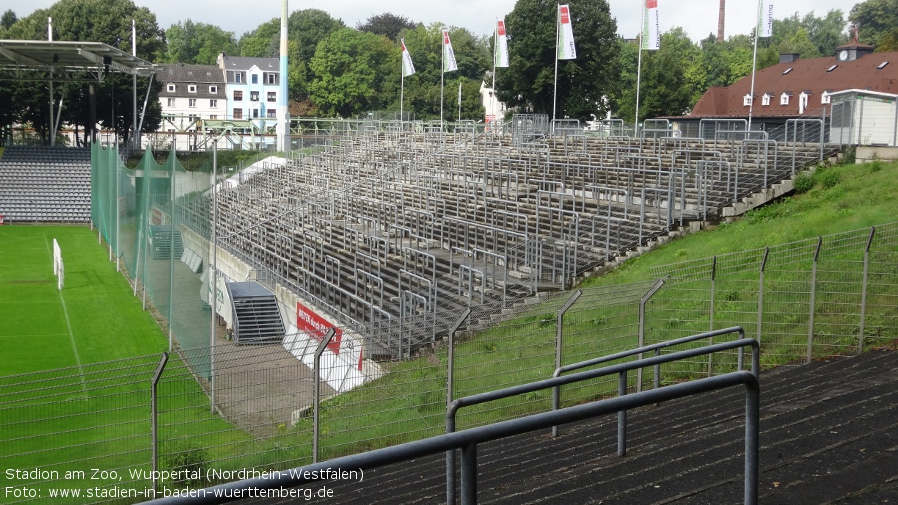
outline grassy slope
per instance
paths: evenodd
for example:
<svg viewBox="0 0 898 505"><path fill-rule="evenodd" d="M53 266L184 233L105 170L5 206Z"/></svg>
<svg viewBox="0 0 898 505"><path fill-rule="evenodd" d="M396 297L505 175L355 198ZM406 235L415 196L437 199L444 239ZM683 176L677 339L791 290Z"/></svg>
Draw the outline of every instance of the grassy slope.
<svg viewBox="0 0 898 505"><path fill-rule="evenodd" d="M650 253L628 261L605 276L587 279L583 287L625 283L651 279L650 268L657 266L787 243L810 238L898 221L898 163L875 163L835 166L818 170L807 180L815 185L806 192L749 212L746 216L732 223L722 224L714 229L695 233L667 244Z"/></svg>

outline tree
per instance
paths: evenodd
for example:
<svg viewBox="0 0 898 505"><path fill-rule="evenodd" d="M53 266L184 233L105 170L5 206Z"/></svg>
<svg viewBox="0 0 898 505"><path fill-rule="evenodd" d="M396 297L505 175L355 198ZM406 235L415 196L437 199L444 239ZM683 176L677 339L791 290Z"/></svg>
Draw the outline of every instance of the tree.
<svg viewBox="0 0 898 505"><path fill-rule="evenodd" d="M379 35L383 35L393 42L398 41L400 33L404 30L412 30L416 24L407 18L389 13L383 14L375 15L370 17L363 23L358 23L356 28L360 31L373 33Z"/></svg>
<svg viewBox="0 0 898 505"><path fill-rule="evenodd" d="M16 22L17 18L15 12L8 8L0 18L0 28L7 30Z"/></svg>
<svg viewBox="0 0 898 505"><path fill-rule="evenodd" d="M457 117L457 92L460 82L462 87L461 118L484 118L484 112L479 93L480 85L492 65L488 41L478 38L466 29L453 27L448 29L456 59L458 70L442 73L442 23L436 22L427 27L422 24L402 33L416 69L416 74L405 79L405 110L420 119L439 119L441 115L441 79L443 83L443 119ZM393 108L399 110L397 93ZM399 78L399 66L391 70Z"/></svg>
<svg viewBox="0 0 898 505"><path fill-rule="evenodd" d="M350 28L344 28L335 32L320 42L309 66L315 76L310 85L310 97L320 112L329 115L335 115L345 118L356 116L366 111L379 109L395 84L389 82L399 66L399 52L394 44L382 36L366 32L360 32Z"/></svg>
<svg viewBox="0 0 898 505"><path fill-rule="evenodd" d="M227 32L216 26L200 23L194 23L191 19L173 25L166 31L167 45L164 61L170 63L181 63L211 65L217 64L218 53L238 54L237 42L235 36L232 32Z"/></svg>
<svg viewBox="0 0 898 505"><path fill-rule="evenodd" d="M868 0L854 5L849 14L849 23L858 29L858 40L862 43L878 46L880 42L880 38L893 29L898 26L898 0Z"/></svg>
<svg viewBox="0 0 898 505"><path fill-rule="evenodd" d="M882 34L878 45L876 48L876 52L898 51L898 26L889 31Z"/></svg>
<svg viewBox="0 0 898 505"><path fill-rule="evenodd" d="M663 34L659 51L642 51L642 69L639 81L640 87L639 121L660 116L676 116L685 114L700 97L700 92L705 89L702 85L703 77L701 70L701 53L682 28L675 28ZM621 76L609 97L616 116L629 122L635 119L636 93L637 89L638 43L619 40Z"/></svg>
<svg viewBox="0 0 898 505"><path fill-rule="evenodd" d="M569 4L574 37L577 50L577 59L558 61L557 80L555 76L557 4L548 0L518 0L512 12L506 16L510 62L510 68L497 76L498 97L510 107L551 115L556 108L558 118L570 117L583 120L602 115L606 108L603 97L611 91L619 74L616 38L616 20L611 17L607 0L571 0Z"/></svg>

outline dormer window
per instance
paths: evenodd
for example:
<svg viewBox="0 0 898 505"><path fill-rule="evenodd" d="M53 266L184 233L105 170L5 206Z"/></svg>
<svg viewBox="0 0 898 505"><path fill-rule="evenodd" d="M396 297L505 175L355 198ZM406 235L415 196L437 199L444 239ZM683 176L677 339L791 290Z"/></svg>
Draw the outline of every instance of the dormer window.
<svg viewBox="0 0 898 505"><path fill-rule="evenodd" d="M790 98L792 94L791 92L785 92L780 95L780 105L788 105L790 101Z"/></svg>
<svg viewBox="0 0 898 505"><path fill-rule="evenodd" d="M769 106L770 104L771 98L773 97L773 93L764 93L764 95L762 95L762 105L765 106Z"/></svg>
<svg viewBox="0 0 898 505"><path fill-rule="evenodd" d="M829 90L825 91L821 94L821 104L830 104L831 102L831 98Z"/></svg>
<svg viewBox="0 0 898 505"><path fill-rule="evenodd" d="M196 93L197 91L197 85L193 84L189 84L191 85L188 85L188 92L191 93Z"/></svg>
<svg viewBox="0 0 898 505"><path fill-rule="evenodd" d="M803 114L806 109L808 105L810 93L809 91L802 91L798 97L799 101L798 106L799 104L799 114Z"/></svg>
<svg viewBox="0 0 898 505"><path fill-rule="evenodd" d="M743 98L743 105L746 106L751 106L752 104L752 98L751 94L746 94Z"/></svg>
<svg viewBox="0 0 898 505"><path fill-rule="evenodd" d="M212 94L216 94L218 93L218 89L217 85L210 85L209 88L209 93Z"/></svg>
<svg viewBox="0 0 898 505"><path fill-rule="evenodd" d="M167 85L167 92L172 93L173 93L176 91L176 87L175 84L171 83L170 83L168 84Z"/></svg>

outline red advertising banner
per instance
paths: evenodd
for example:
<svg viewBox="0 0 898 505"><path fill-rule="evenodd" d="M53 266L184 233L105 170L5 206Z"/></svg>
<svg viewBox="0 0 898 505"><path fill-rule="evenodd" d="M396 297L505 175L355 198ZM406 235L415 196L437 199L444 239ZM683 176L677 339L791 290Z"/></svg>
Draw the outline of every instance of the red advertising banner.
<svg viewBox="0 0 898 505"><path fill-rule="evenodd" d="M339 355L342 336L342 330L336 327L332 324L310 309L297 302L297 318L296 325L298 329L307 333L320 342L324 337L328 329L334 328L336 334L327 347L333 353Z"/></svg>

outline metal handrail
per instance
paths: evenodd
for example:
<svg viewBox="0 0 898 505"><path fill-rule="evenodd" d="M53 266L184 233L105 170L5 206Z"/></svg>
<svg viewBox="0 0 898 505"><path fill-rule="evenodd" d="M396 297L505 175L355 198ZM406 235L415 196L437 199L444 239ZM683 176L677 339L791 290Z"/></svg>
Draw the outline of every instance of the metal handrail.
<svg viewBox="0 0 898 505"><path fill-rule="evenodd" d="M619 388L619 397L626 396L626 373L632 370L693 357L752 346L752 360L751 373L758 381L760 372L759 357L759 344L755 339L745 338L736 341L712 345L700 348L681 351L661 356L657 356L565 376L560 376L456 399L447 406L446 419L446 432L451 434L455 431L457 411L464 407L524 394L609 375L619 374L619 382L624 386ZM453 450L446 453L447 491L447 503L455 503L455 454ZM626 414L619 411L618 430L618 455L623 456L625 452L626 440Z"/></svg>
<svg viewBox="0 0 898 505"><path fill-rule="evenodd" d="M574 422L644 406L744 384L746 391L744 461L744 504L756 505L758 498L759 407L760 389L757 376L748 371L738 371L719 376L710 377L657 389L542 413L375 450L287 470L267 472L259 477L219 485L148 502L155 505L198 504L217 504L248 498L250 490L284 489L347 474L362 475L365 470L438 453L458 449L462 449L462 463L461 504L466 505L477 504L477 444L546 428L554 424Z"/></svg>

